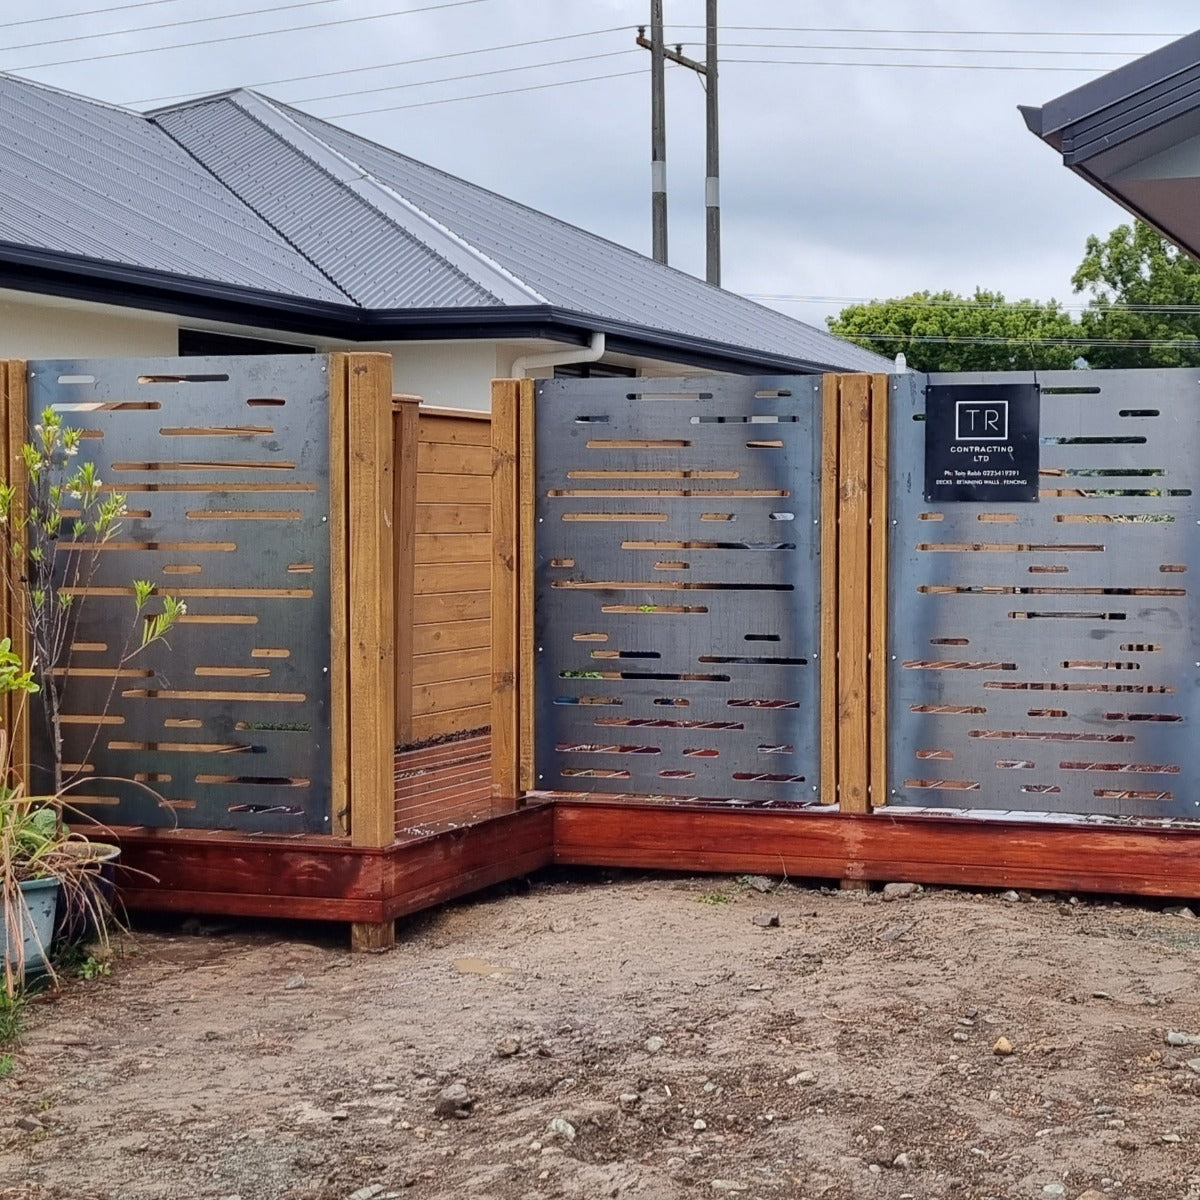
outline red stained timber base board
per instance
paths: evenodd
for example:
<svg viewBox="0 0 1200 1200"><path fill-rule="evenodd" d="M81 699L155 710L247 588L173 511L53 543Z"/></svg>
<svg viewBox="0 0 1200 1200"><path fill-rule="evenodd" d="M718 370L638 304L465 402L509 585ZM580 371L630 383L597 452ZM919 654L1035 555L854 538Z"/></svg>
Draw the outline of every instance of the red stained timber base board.
<svg viewBox="0 0 1200 1200"><path fill-rule="evenodd" d="M128 908L381 924L554 863L720 873L756 873L836 880L899 880L970 887L1013 887L1200 899L1200 831L905 815L717 810L620 802L558 800L381 850L357 849L331 839L277 839L122 831L123 895Z"/></svg>
<svg viewBox="0 0 1200 1200"><path fill-rule="evenodd" d="M1189 898L1200 897L1200 835L1199 831L912 815L748 812L559 800L554 807L555 863L603 866L876 881L901 880L966 887L1022 888Z"/></svg>
<svg viewBox="0 0 1200 1200"><path fill-rule="evenodd" d="M208 914L381 923L528 873L552 862L552 814L547 806L533 806L484 822L379 849L354 848L330 839L268 839L216 834L190 835L126 829L116 831L122 848L121 897L130 910L169 910Z"/></svg>

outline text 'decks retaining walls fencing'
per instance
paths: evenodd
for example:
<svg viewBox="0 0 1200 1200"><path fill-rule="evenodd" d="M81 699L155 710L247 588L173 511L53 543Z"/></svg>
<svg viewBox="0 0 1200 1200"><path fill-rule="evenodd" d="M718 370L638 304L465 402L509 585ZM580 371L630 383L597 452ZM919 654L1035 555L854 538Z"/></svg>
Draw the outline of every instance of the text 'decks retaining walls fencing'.
<svg viewBox="0 0 1200 1200"><path fill-rule="evenodd" d="M890 591L887 735L889 752L888 804L936 808L1196 818L1200 779L1194 733L1198 693L1200 616L1191 577L1200 562L1196 493L1200 469L1200 375L1193 369L1149 372L1059 372L1040 375L900 375L893 380L890 439ZM1000 396L994 385L1035 384L1040 415L1032 503L989 483L1020 472L1012 429L997 423L998 440L973 440L971 396ZM931 384L957 405L964 428L945 430L957 477L984 485L964 488L973 501L929 495L925 475L927 389Z"/></svg>
<svg viewBox="0 0 1200 1200"><path fill-rule="evenodd" d="M815 801L819 786L820 523L821 381L819 377L701 377L690 379L544 381L536 386L536 545L534 633L537 688L536 787L548 790L612 792L765 803Z"/></svg>

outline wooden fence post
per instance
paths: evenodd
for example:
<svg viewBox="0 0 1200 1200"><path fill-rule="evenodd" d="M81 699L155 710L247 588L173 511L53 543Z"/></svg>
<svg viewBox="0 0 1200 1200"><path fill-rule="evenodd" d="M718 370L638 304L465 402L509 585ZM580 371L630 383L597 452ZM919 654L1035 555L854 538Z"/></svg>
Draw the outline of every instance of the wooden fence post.
<svg viewBox="0 0 1200 1200"><path fill-rule="evenodd" d="M392 507L394 544L393 587L395 614L395 745L407 744L413 740L413 639L414 619L416 510L420 396L396 395L392 399L393 475L393 498Z"/></svg>
<svg viewBox="0 0 1200 1200"><path fill-rule="evenodd" d="M335 738L334 779L344 781L349 835L354 847L384 848L395 838L394 763L396 719L395 637L395 550L391 357L383 354L336 354L330 356L331 456L331 597L334 655L343 652L347 668L332 679ZM394 944L394 922L353 924L352 945L357 950L380 950Z"/></svg>
<svg viewBox="0 0 1200 1200"><path fill-rule="evenodd" d="M519 502L518 471L521 395L525 381L494 380L492 386L492 536L493 540L491 613L492 627L492 815L512 809L519 789L520 721L520 699L518 689L520 632L518 563L519 559Z"/></svg>
<svg viewBox="0 0 1200 1200"><path fill-rule="evenodd" d="M20 523L27 506L26 479L21 450L28 436L27 362L19 360L0 361L0 467L0 482L13 485L15 489L10 517L14 523ZM29 698L24 692L6 696L0 716L7 741L7 765L17 778L28 780L30 759ZM10 595L9 587L3 585L0 589L0 618L3 622L0 637L10 636L13 649L27 668L30 664L30 646L21 611L21 598Z"/></svg>

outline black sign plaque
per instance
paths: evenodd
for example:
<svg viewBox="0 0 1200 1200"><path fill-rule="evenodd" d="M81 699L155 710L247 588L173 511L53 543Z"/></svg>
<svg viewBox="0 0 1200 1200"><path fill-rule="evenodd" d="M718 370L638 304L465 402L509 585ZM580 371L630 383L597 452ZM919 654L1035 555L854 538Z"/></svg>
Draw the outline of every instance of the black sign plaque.
<svg viewBox="0 0 1200 1200"><path fill-rule="evenodd" d="M993 503L1036 502L1040 459L1040 394L1037 384L945 384L926 387L925 438L925 500L933 504L964 501Z"/></svg>

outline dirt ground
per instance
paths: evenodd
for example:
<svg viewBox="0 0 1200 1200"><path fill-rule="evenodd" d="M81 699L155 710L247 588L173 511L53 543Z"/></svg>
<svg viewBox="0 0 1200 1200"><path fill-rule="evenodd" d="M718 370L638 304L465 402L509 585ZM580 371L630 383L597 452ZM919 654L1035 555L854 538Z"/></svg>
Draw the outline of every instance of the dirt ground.
<svg viewBox="0 0 1200 1200"><path fill-rule="evenodd" d="M349 956L340 930L246 925L144 929L108 978L70 984L56 1001L33 1005L11 1078L0 1082L0 1198L91 1200L312 1200L753 1197L908 1200L1067 1196L1135 1200L1200 1199L1200 1045L1170 1045L1167 1034L1200 1034L1200 922L1151 904L931 890L887 903L880 893L822 891L779 881L598 873L546 876L402 923L400 949L382 956ZM460 1117L434 1114L459 1102L468 1095Z"/></svg>

